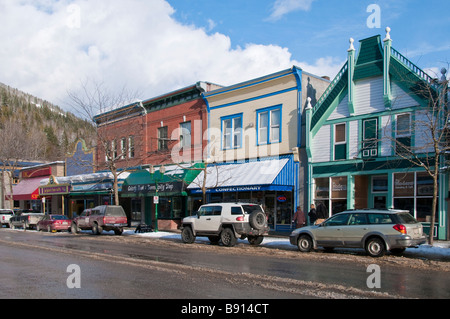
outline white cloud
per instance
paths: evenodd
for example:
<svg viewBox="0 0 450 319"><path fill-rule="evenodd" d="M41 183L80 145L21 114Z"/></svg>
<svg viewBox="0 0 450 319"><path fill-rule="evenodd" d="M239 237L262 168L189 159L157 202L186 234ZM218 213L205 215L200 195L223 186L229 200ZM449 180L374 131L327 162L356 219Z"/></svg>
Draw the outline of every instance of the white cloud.
<svg viewBox="0 0 450 319"><path fill-rule="evenodd" d="M323 58L318 58L313 65L305 62L298 62L298 66L302 68L305 72L311 73L318 76L328 76L332 81L343 66L347 60L341 60L340 58L328 57Z"/></svg>
<svg viewBox="0 0 450 319"><path fill-rule="evenodd" d="M2 24L0 35L3 43L0 47L0 82L10 85L64 107L68 91L80 87L80 83L87 80L101 82L110 89L120 89L124 87L142 94L139 98L146 99L201 81L208 81L224 85L229 85L298 65L308 72L324 75L336 67L337 62L330 58L320 59L312 65L294 61L288 49L273 45L248 44L243 47L232 48L230 37L219 33L209 34L202 28L191 25L182 25L173 18L174 9L164 0L147 1L143 0L67 0L53 1L49 0L31 1L2 0L0 4L0 20Z"/></svg>
<svg viewBox="0 0 450 319"><path fill-rule="evenodd" d="M310 11L312 4L315 0L276 0L274 4L272 9L272 13L268 20L274 21L278 20L284 16L284 15L294 11L302 10L303 11Z"/></svg>

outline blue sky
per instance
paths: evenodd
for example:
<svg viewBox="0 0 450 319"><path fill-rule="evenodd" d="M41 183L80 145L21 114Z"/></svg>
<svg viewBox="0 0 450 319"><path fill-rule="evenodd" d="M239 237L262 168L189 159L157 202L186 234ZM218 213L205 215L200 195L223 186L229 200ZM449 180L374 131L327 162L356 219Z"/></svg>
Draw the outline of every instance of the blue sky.
<svg viewBox="0 0 450 319"><path fill-rule="evenodd" d="M440 68L447 67L450 62L450 38L448 34L450 27L450 1L446 0L340 0L230 0L224 1L198 0L0 0L0 40L0 82L4 83L67 108L67 91L78 92L82 83L100 83L111 92L124 88L139 92L137 98L145 100L203 80L223 85L230 85L286 69L295 65L312 74L334 76L346 60L350 37L355 38L355 48L359 49L358 40L379 34L384 38L386 26L390 27L394 47L422 69L438 75ZM379 8L379 28L370 28L366 22L377 12L366 12L371 4Z"/></svg>
<svg viewBox="0 0 450 319"><path fill-rule="evenodd" d="M450 28L450 0L433 0L429 1L411 0L380 1L376 0L363 1L341 0L332 0L278 1L282 3L305 3L305 7L292 5L290 12L288 7L285 14L273 17L275 0L229 0L224 2L205 0L168 0L176 11L175 18L184 23L203 27L211 33L218 32L230 36L233 46L243 46L247 43L272 44L288 48L294 59L312 64L318 57L329 56L345 58L349 38L353 37L356 41L378 34L385 36L385 29L388 25L392 29L393 46L422 68L429 68L450 62L450 36L448 32ZM367 21L374 12L368 8L372 3L380 7L380 28L368 28Z"/></svg>

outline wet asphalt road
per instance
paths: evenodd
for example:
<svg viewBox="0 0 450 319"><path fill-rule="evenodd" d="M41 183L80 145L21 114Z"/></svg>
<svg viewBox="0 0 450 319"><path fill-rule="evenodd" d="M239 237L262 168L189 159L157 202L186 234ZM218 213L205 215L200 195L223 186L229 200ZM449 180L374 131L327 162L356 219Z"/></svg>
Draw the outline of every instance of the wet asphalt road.
<svg viewBox="0 0 450 319"><path fill-rule="evenodd" d="M82 298L93 299L102 298L187 299L256 299L321 298L450 298L450 279L449 272L390 265L381 265L381 288L367 288L367 266L378 261L368 257L361 262L342 261L333 254L320 258L303 258L296 252L259 248L257 255L252 253L253 247L247 245L231 248L203 244L186 245L176 241L105 235L97 236L88 234L76 235L64 233L39 233L31 231L0 229L0 298L40 298L75 299ZM69 277L72 281L74 273L68 271L68 265L79 265L79 277L80 288L68 288L67 281Z"/></svg>

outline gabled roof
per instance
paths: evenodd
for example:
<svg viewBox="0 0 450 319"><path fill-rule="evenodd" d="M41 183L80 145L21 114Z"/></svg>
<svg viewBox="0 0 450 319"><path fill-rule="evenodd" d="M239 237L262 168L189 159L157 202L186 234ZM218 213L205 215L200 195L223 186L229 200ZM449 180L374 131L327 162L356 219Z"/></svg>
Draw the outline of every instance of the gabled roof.
<svg viewBox="0 0 450 319"><path fill-rule="evenodd" d="M418 89L428 85L434 89L434 80L427 74L393 48L391 48L391 56L389 62L389 74L393 80L403 88L414 94L424 101L424 105L428 104L426 94L421 93ZM348 61L347 61L313 108L310 129L311 132L317 132L320 126L322 125L348 92ZM353 81L378 76L383 76L384 72L384 52L380 35L377 35L360 41L360 48L358 56L355 62L353 77Z"/></svg>
<svg viewBox="0 0 450 319"><path fill-rule="evenodd" d="M381 43L381 39L380 35L365 39L361 41L360 50L356 61L353 79L355 81L365 78L379 75L383 75L384 68L383 67L383 49Z"/></svg>
<svg viewBox="0 0 450 319"><path fill-rule="evenodd" d="M331 106L338 96L340 96L343 91L347 90L348 86L348 62L346 62L335 78L330 84L329 86L322 95L313 109L313 113L311 123L311 130L325 120L329 115L330 106Z"/></svg>

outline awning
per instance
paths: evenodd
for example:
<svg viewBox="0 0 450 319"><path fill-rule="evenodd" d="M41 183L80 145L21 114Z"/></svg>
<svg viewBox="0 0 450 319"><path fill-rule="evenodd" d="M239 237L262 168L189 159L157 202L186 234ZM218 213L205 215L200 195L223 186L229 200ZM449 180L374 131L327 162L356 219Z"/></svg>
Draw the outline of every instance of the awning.
<svg viewBox="0 0 450 319"><path fill-rule="evenodd" d="M287 158L279 159L232 164L213 164L208 166L206 176L206 187L208 193L234 192L239 191L261 191L268 190L291 191L295 184L295 173L287 164L290 160ZM192 183L187 188L193 193L202 193L201 188L204 178L203 170Z"/></svg>
<svg viewBox="0 0 450 319"><path fill-rule="evenodd" d="M44 177L36 177L34 178L24 179L20 181L17 185L13 186L13 200L35 200L39 199L39 194L38 189L40 185L40 183L43 178Z"/></svg>
<svg viewBox="0 0 450 319"><path fill-rule="evenodd" d="M83 174L79 175L59 177L55 177L55 181L59 184L66 185L70 185L70 195L73 196L104 195L111 194L111 190L113 187L113 174L110 172L101 172L99 173ZM121 190L121 188L124 181L130 174L129 172L121 172L118 177L118 181L119 193ZM41 181L41 186L49 183L49 179Z"/></svg>
<svg viewBox="0 0 450 319"><path fill-rule="evenodd" d="M121 196L126 197L164 196L187 196L186 188L201 171L204 166L204 163L197 163L193 165L170 165L165 167L166 170L164 174L159 173L159 168L155 168L155 173L151 174L148 168L131 173L124 182L122 188ZM158 187L158 192L156 192L156 187Z"/></svg>

